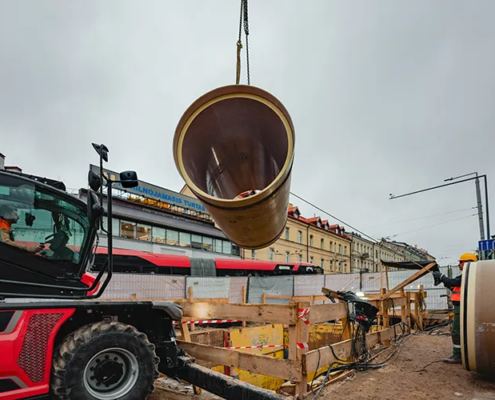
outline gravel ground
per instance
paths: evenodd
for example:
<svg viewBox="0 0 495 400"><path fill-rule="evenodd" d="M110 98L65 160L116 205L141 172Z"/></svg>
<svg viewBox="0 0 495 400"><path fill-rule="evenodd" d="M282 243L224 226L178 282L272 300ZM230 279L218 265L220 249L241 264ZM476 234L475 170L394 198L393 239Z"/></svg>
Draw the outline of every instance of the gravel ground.
<svg viewBox="0 0 495 400"><path fill-rule="evenodd" d="M444 327L441 331L444 335L430 335L423 333L406 338L399 351L384 368L376 370L357 373L354 377L340 383L328 386L323 392L321 398L351 398L355 400L375 399L386 400L427 399L431 400L446 399L495 400L495 380L490 381L463 369L462 365L453 365L445 364L441 360L451 355L452 347L451 337L446 335L448 329ZM380 361L379 357L376 362Z"/></svg>

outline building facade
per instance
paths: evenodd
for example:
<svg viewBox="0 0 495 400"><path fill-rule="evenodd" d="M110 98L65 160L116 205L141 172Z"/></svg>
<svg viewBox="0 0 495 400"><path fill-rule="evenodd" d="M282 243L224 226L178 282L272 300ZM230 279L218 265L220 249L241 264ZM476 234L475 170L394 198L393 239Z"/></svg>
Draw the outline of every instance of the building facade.
<svg viewBox="0 0 495 400"><path fill-rule="evenodd" d="M410 245L404 242L389 241L382 239L380 243L383 248L389 249L393 251L402 255L404 261L435 261L435 257L431 256L426 250L420 249L415 246Z"/></svg>
<svg viewBox="0 0 495 400"><path fill-rule="evenodd" d="M323 220L319 217L309 218L304 218L297 207L289 204L287 225L281 237L272 245L260 250L247 250L241 249L241 256L246 259L255 259L273 261L296 262L307 262L321 267L325 273L350 273L351 263L350 252L351 240L346 234L344 228L337 225L330 225L327 220Z"/></svg>
<svg viewBox="0 0 495 400"><path fill-rule="evenodd" d="M374 242L363 237L360 234L353 232L347 234L352 239L351 268L351 272L358 272L362 271L369 272L378 272L380 269L380 261L391 262L402 262L407 260L403 252L392 246L389 247L385 245L386 241L383 240L379 243Z"/></svg>

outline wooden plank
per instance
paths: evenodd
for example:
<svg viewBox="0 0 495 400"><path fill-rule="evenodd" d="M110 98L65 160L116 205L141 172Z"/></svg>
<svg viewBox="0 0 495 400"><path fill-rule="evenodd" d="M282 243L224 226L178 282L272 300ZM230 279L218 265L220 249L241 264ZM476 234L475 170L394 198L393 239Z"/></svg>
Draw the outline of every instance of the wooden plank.
<svg viewBox="0 0 495 400"><path fill-rule="evenodd" d="M271 357L230 350L181 341L176 341L179 347L192 357L215 364L228 366L253 373L271 376L290 381L299 382L301 374L301 364L297 362L289 360L285 360Z"/></svg>
<svg viewBox="0 0 495 400"><path fill-rule="evenodd" d="M234 304L211 304L206 301L201 302L181 304L185 319L195 320L202 319L239 319L245 321L257 322L276 323L291 325L295 324L297 320L297 308L296 304L286 305Z"/></svg>
<svg viewBox="0 0 495 400"><path fill-rule="evenodd" d="M263 298L268 299L289 299L295 301L295 302L300 301L306 301L310 302L319 301L330 301L327 296L319 295L295 296L270 295L263 294L265 295L261 297Z"/></svg>
<svg viewBox="0 0 495 400"><path fill-rule="evenodd" d="M303 355L303 373L308 374L315 371L318 365L318 358L320 357L319 369L329 365L337 360L334 356L331 349L327 346L322 348L313 350ZM402 328L398 324L377 332L367 334L366 339L367 347L371 348L380 343L384 344L385 341L389 341L395 337L394 328L395 327L398 337L402 332ZM352 340L348 340L331 345L336 356L341 359L344 359L352 355Z"/></svg>
<svg viewBox="0 0 495 400"><path fill-rule="evenodd" d="M289 360L291 360L295 361L297 358L297 342L298 326L296 325L291 325L293 326L289 326L288 331L289 340L288 347L288 356Z"/></svg>
<svg viewBox="0 0 495 400"><path fill-rule="evenodd" d="M302 319L299 318L296 325L297 329L297 343L307 343L309 348L309 325L305 324ZM296 396L301 396L305 394L307 390L307 374L302 374L301 370L300 380L296 387ZM307 353L308 349L303 347L302 349L298 349L296 359L300 365L301 364L303 355ZM310 308L310 302L297 302L298 310ZM306 315L306 319L311 320L311 311Z"/></svg>
<svg viewBox="0 0 495 400"><path fill-rule="evenodd" d="M391 290L387 291L383 297L382 295L382 299L385 299L402 288L403 288L409 285L426 274L429 271L436 265L438 265L434 262L432 262L417 272L409 278L404 281L400 284L395 287Z"/></svg>
<svg viewBox="0 0 495 400"><path fill-rule="evenodd" d="M379 293L368 293L370 294L365 294L365 296L363 299L368 301L371 300L380 300L382 295ZM404 297L400 294L400 293L396 293L392 295L388 298L394 298L392 299ZM415 292L409 292L412 293L413 295L417 293Z"/></svg>
<svg viewBox="0 0 495 400"><path fill-rule="evenodd" d="M79 301L96 302L136 302L134 301L143 302L151 302L156 301L165 302L169 302L181 304L181 303L198 302L204 302L206 301L210 303L229 303L229 298L220 298L198 299L191 300L187 299L164 299L160 298L148 299L139 299L125 298L123 299L91 299L81 300Z"/></svg>
<svg viewBox="0 0 495 400"><path fill-rule="evenodd" d="M296 324L298 315L297 310L297 305L266 305L248 304L244 305L238 304L214 304L206 302L200 303L186 303L182 305L183 316L194 320L217 319L236 319L251 322L257 322L276 323L292 325Z"/></svg>
<svg viewBox="0 0 495 400"><path fill-rule="evenodd" d="M310 321L313 324L327 322L347 317L347 313L346 304L342 303L328 304L318 305L312 306L310 312L311 316Z"/></svg>

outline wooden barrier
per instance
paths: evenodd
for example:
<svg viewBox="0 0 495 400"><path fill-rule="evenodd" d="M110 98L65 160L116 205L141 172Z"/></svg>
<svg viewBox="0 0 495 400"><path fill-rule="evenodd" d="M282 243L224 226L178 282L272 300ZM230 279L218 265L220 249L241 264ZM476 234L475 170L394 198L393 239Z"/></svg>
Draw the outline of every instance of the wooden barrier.
<svg viewBox="0 0 495 400"><path fill-rule="evenodd" d="M278 378L295 383L295 396L304 397L308 392L308 376L315 373L317 369L327 368L335 362L336 358L349 359L353 356L352 343L352 328L348 321L347 307L345 303L335 303L314 305L314 301L323 296L267 296L263 298L284 298L310 301L292 301L287 305L265 304L234 304L212 303L208 301L195 301L182 303L184 318L192 320L213 319L234 319L246 322L282 324L288 327L288 359L278 359L272 357L205 345L191 342L188 326L181 323L182 339L177 342L188 354L204 363L211 365L221 365L246 371ZM371 349L380 344L388 347L393 339L410 332L412 318L411 307L418 298L417 293L401 291L381 300L381 294L367 296L370 303L377 306L383 319L383 326L380 330L366 334L367 348ZM332 321L341 321L343 328L342 341L325 347L309 351L309 324L327 323ZM390 308L400 308L401 323L389 326ZM383 294L387 293L385 288Z"/></svg>
<svg viewBox="0 0 495 400"><path fill-rule="evenodd" d="M294 382L296 397L303 398L308 395L308 377L323 368L329 368L338 358L349 360L353 357L352 328L348 320L347 304L341 302L325 304L315 304L316 301L329 301L328 297L319 295L305 296L278 296L262 294L262 304L246 304L246 288L242 287L242 304L230 304L228 299L201 299L195 298L192 287L188 291L188 299L167 300L182 305L183 321L229 319L242 321L243 328L249 322L267 324L282 324L288 328L288 360L233 350L191 342L191 332L195 325L180 324L181 338L177 342L179 346L202 365L215 366L219 365ZM404 287L399 287L389 292L384 288L380 294L367 294L364 299L379 309L378 315L382 322L382 329L366 334L367 349L372 349L379 344L388 347L393 339L410 332L413 320L418 330L423 328L423 301L427 294L422 288L417 292L405 292ZM343 330L340 342L309 351L309 325L326 323L339 321L342 325ZM290 305L266 304L267 299L289 299ZM401 318L401 323L390 326L390 315ZM138 298L134 295L126 301L147 301Z"/></svg>

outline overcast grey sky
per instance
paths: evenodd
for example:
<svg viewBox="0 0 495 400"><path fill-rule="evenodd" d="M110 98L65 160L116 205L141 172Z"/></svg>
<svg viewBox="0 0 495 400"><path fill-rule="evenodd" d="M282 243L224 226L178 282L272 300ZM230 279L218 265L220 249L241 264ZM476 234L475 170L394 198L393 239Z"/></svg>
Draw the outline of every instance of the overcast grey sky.
<svg viewBox="0 0 495 400"><path fill-rule="evenodd" d="M443 263L454 263L461 252L475 249L479 234L477 217L470 217L476 204L474 183L467 183L401 199L389 200L389 193L399 194L442 183L445 178L476 171L489 177L491 200L495 199L495 47L494 0L337 1L249 0L251 83L272 93L282 101L292 115L296 130L296 157L291 190L374 237L389 236L426 248ZM111 170L136 169L141 179L178 191L184 185L173 163L172 140L177 122L190 103L209 90L235 82L235 57L240 0L130 1L3 0L0 15L0 152L7 154L7 164L17 164L28 172L63 179L70 188L84 187L89 163L97 161L90 142L104 142L110 149ZM318 212L293 198L306 217Z"/></svg>

